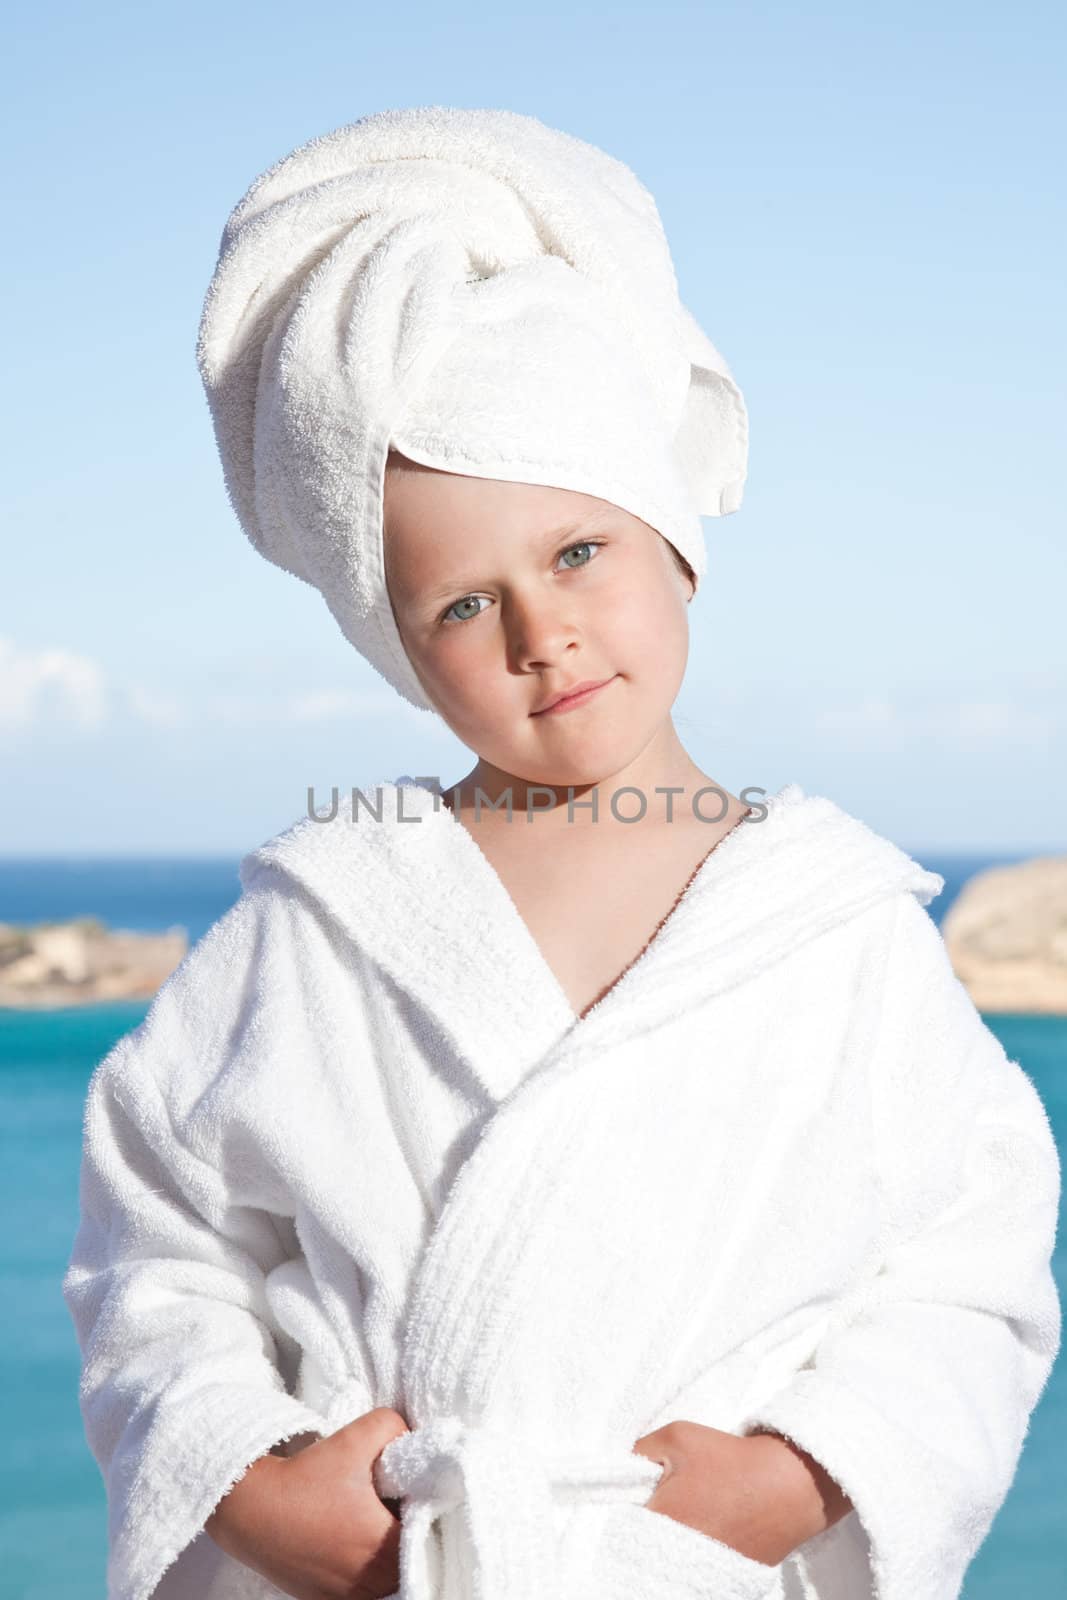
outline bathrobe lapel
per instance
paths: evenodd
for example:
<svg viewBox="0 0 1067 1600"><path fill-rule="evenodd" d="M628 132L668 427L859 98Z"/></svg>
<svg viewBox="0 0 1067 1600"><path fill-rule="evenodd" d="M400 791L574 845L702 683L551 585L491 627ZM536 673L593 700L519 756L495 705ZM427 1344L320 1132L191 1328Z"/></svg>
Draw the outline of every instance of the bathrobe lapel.
<svg viewBox="0 0 1067 1600"><path fill-rule="evenodd" d="M559 1051L576 1058L652 1032L678 1011L756 975L802 943L902 888L914 889L924 904L940 891L944 881L825 797L809 796L794 782L757 804L767 809L762 820L740 822L707 856L664 924L619 980L582 1018L578 1018L501 879L473 838L429 788L404 777L363 790L372 809L341 809L329 822L306 816L244 859L240 879L246 888L260 865L278 866L312 895L327 915L444 1029L491 1101L499 1103Z"/></svg>
<svg viewBox="0 0 1067 1600"><path fill-rule="evenodd" d="M497 1102L560 1040L574 1021L573 1013L501 880L469 834L426 788L402 780L364 788L371 810L342 810L328 823L305 817L242 862L242 883L247 886L260 863L280 868L305 889L351 941L430 1014L468 1066L490 1103Z"/></svg>

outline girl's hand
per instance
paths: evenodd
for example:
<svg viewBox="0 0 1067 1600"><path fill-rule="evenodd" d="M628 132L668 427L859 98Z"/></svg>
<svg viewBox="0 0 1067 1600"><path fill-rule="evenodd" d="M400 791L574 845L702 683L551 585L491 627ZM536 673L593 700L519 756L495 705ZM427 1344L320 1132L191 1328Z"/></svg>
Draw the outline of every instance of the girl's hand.
<svg viewBox="0 0 1067 1600"><path fill-rule="evenodd" d="M816 1530L805 1519L810 1508L802 1497L797 1473L805 1470L780 1438L769 1435L740 1436L689 1421L676 1420L640 1438L633 1447L635 1452L663 1463L666 1469L645 1507L669 1516L734 1548L748 1557L774 1567Z"/></svg>
<svg viewBox="0 0 1067 1600"><path fill-rule="evenodd" d="M379 1497L373 1485L372 1467L388 1441L410 1430L401 1415L389 1407L378 1407L286 1458L272 1452L254 1462L240 1480L220 1501L204 1527L225 1552L255 1571L295 1600L378 1600L399 1590L400 1521Z"/></svg>

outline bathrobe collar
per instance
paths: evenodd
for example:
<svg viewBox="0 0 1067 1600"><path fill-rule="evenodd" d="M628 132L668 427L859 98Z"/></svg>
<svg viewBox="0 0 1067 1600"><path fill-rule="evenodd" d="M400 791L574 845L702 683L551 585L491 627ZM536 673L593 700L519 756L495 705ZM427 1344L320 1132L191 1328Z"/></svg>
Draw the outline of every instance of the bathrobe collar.
<svg viewBox="0 0 1067 1600"><path fill-rule="evenodd" d="M911 890L924 906L942 890L944 880L824 796L807 795L795 781L756 803L767 810L762 821L741 820L708 854L660 930L610 990L579 1019L494 867L474 839L430 787L407 775L363 789L369 808L340 805L330 821L307 815L241 859L241 886L251 888L263 874L280 873L300 887L349 939L433 1015L493 1102L504 1098L534 1065L561 1049L582 1054L646 1033L769 967L808 940L901 890Z"/></svg>

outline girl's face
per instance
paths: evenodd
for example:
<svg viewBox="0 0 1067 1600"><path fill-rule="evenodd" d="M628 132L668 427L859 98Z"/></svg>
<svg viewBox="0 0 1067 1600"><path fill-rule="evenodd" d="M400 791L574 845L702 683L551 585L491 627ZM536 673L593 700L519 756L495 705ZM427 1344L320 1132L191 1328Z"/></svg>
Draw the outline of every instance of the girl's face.
<svg viewBox="0 0 1067 1600"><path fill-rule="evenodd" d="M557 488L462 476L401 460L401 469L386 470L384 553L387 585L399 633L427 698L460 740L494 768L533 783L580 786L627 767L661 733L684 676L689 644L687 604L693 590L664 538L639 518L591 495ZM606 681L605 686L566 710L544 713L545 704L580 683Z"/></svg>

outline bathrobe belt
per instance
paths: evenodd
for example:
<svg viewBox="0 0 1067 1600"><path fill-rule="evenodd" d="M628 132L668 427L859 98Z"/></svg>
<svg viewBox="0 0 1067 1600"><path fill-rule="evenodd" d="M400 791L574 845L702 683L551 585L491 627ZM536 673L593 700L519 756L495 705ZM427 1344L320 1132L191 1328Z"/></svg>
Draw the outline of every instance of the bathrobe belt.
<svg viewBox="0 0 1067 1600"><path fill-rule="evenodd" d="M468 1425L454 1415L437 1415L426 1424L388 1442L374 1465L374 1481L380 1497L401 1499L401 1572L407 1600L435 1600L441 1589L435 1569L434 1523L444 1512L459 1510L474 1600L536 1600L559 1593L553 1507L561 1503L626 1501L640 1504L650 1498L664 1468L657 1461L619 1448L588 1452L545 1452L516 1430Z"/></svg>

